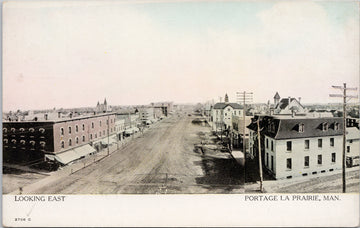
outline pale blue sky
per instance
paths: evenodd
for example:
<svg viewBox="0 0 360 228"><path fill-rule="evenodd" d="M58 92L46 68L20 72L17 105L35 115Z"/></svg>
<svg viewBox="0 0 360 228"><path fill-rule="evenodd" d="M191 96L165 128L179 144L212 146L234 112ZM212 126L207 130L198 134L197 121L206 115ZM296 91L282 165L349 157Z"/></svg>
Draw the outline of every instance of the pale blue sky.
<svg viewBox="0 0 360 228"><path fill-rule="evenodd" d="M359 79L359 10L357 1L350 2L272 1L241 1L155 2L149 3L113 1L101 1L73 2L60 1L56 2L10 2L5 5L4 16L3 106L5 110L92 106L105 97L111 105L147 104L151 102L169 100L176 102L205 102L229 94L230 100L235 101L235 92L245 90L254 92L254 102L268 102L277 90L284 97L301 97L304 103L338 101L327 97L332 91L331 85L346 82L351 86L358 86Z"/></svg>

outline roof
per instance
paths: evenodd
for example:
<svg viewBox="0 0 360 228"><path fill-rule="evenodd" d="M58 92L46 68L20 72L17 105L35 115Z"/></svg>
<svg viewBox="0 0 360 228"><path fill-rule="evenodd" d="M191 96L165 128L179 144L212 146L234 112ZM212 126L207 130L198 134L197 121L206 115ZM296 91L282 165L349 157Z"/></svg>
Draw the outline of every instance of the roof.
<svg viewBox="0 0 360 228"><path fill-rule="evenodd" d="M276 99L280 99L280 96L277 91L274 97Z"/></svg>
<svg viewBox="0 0 360 228"><path fill-rule="evenodd" d="M349 140L359 139L360 137L360 132L358 128L356 127L349 127L347 128L346 129L346 139Z"/></svg>
<svg viewBox="0 0 360 228"><path fill-rule="evenodd" d="M285 109L289 104L289 98L285 98L281 99L279 103L276 107L276 108ZM294 101L295 100L300 106L304 108L296 98L290 98L290 102Z"/></svg>
<svg viewBox="0 0 360 228"><path fill-rule="evenodd" d="M213 108L216 109L223 109L227 107L228 106L230 106L235 109L240 109L244 108L240 105L236 103L231 103L219 102L221 103L216 103Z"/></svg>
<svg viewBox="0 0 360 228"><path fill-rule="evenodd" d="M291 139L300 138L321 137L342 135L343 123L341 117L314 118L294 118L290 117L286 118L278 118L275 116L264 116L261 121L260 125L262 129L261 133L272 138L277 139ZM250 129L256 131L257 129L256 122L254 122L247 127ZM328 123L328 130L323 131L321 127L322 123ZM304 132L299 132L299 124L304 124ZM334 127L335 123L339 123L339 129L335 131ZM273 129L270 129L271 125L273 126Z"/></svg>

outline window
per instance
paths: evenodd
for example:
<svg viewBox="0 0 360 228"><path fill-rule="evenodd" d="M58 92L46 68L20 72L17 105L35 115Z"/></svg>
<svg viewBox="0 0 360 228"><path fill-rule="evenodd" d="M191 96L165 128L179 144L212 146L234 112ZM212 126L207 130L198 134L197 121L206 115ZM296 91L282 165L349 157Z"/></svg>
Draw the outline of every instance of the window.
<svg viewBox="0 0 360 228"><path fill-rule="evenodd" d="M6 145L8 143L8 139L5 139L3 140Z"/></svg>
<svg viewBox="0 0 360 228"><path fill-rule="evenodd" d="M46 142L42 141L39 142L39 143L42 148L45 148Z"/></svg>
<svg viewBox="0 0 360 228"><path fill-rule="evenodd" d="M101 130L99 133L99 137L101 137Z"/></svg>
<svg viewBox="0 0 360 228"><path fill-rule="evenodd" d="M97 134L95 132L95 138L97 138Z"/></svg>
<svg viewBox="0 0 360 228"><path fill-rule="evenodd" d="M75 126L75 131L78 132L78 125Z"/></svg>
<svg viewBox="0 0 360 228"><path fill-rule="evenodd" d="M339 130L339 123L335 122L334 125L334 130Z"/></svg>
<svg viewBox="0 0 360 228"><path fill-rule="evenodd" d="M331 160L332 163L335 163L336 161L336 153L332 153Z"/></svg>
<svg viewBox="0 0 360 228"><path fill-rule="evenodd" d="M85 126L86 125L82 124L82 130L85 131Z"/></svg>
<svg viewBox="0 0 360 228"><path fill-rule="evenodd" d="M61 148L64 148L65 144L64 145L64 141L61 141Z"/></svg>
<svg viewBox="0 0 360 228"><path fill-rule="evenodd" d="M318 147L321 148L322 148L322 139L318 139Z"/></svg>
<svg viewBox="0 0 360 228"><path fill-rule="evenodd" d="M94 122L92 122L91 126L92 124L92 128L94 128Z"/></svg>
<svg viewBox="0 0 360 228"><path fill-rule="evenodd" d="M269 148L268 138L267 140L266 138L266 148Z"/></svg>
<svg viewBox="0 0 360 228"><path fill-rule="evenodd" d="M347 153L350 153L350 146L347 146Z"/></svg>
<svg viewBox="0 0 360 228"><path fill-rule="evenodd" d="M29 128L29 132L33 133L35 130L34 128Z"/></svg>
<svg viewBox="0 0 360 228"><path fill-rule="evenodd" d="M334 147L334 138L330 138L330 146L333 147Z"/></svg>
<svg viewBox="0 0 360 228"><path fill-rule="evenodd" d="M26 130L24 128L20 128L19 130L20 132L24 132ZM45 129L41 128L38 130L42 133L44 133L40 130L44 129L42 130L45 131Z"/></svg>
<svg viewBox="0 0 360 228"><path fill-rule="evenodd" d="M3 128L3 132L6 133L7 133L7 128Z"/></svg>
<svg viewBox="0 0 360 228"><path fill-rule="evenodd" d="M45 131L45 129L44 128L40 128L39 131L39 132L44 133ZM22 128L19 130L22 131L21 129L24 129Z"/></svg>
<svg viewBox="0 0 360 228"><path fill-rule="evenodd" d="M273 141L271 141L271 151L274 151L274 148Z"/></svg>
<svg viewBox="0 0 360 228"><path fill-rule="evenodd" d="M62 128L60 128L60 134L63 135L64 135L64 129Z"/></svg>
<svg viewBox="0 0 360 228"><path fill-rule="evenodd" d="M309 149L310 145L310 141L309 140L305 140L305 144L304 147L307 151Z"/></svg>
<svg viewBox="0 0 360 228"><path fill-rule="evenodd" d="M274 159L272 155L271 158L271 170L274 171Z"/></svg>
<svg viewBox="0 0 360 228"><path fill-rule="evenodd" d="M291 158L287 158L286 165L288 166L286 166L288 170L291 170L292 168L292 162Z"/></svg>
<svg viewBox="0 0 360 228"><path fill-rule="evenodd" d="M14 133L15 133L15 128L11 128L11 130L10 131Z"/></svg>
<svg viewBox="0 0 360 228"><path fill-rule="evenodd" d="M350 145L352 142L353 144L353 140L349 140Z"/></svg>
<svg viewBox="0 0 360 228"><path fill-rule="evenodd" d="M287 141L287 151L291 151L292 149L292 142L291 141Z"/></svg>
<svg viewBox="0 0 360 228"><path fill-rule="evenodd" d="M11 142L14 144L16 144L16 139L12 139Z"/></svg>
<svg viewBox="0 0 360 228"><path fill-rule="evenodd" d="M35 140L34 142L33 140L29 142L32 146L35 146Z"/></svg>
<svg viewBox="0 0 360 228"><path fill-rule="evenodd" d="M25 140L20 140L20 144L25 145Z"/></svg>
<svg viewBox="0 0 360 228"><path fill-rule="evenodd" d="M92 140L92 134L90 134L90 140Z"/></svg>
<svg viewBox="0 0 360 228"><path fill-rule="evenodd" d="M266 154L266 158L265 163L268 168L269 157L269 154L267 152Z"/></svg>
<svg viewBox="0 0 360 228"><path fill-rule="evenodd" d="M323 131L327 131L328 129L328 122L327 124L326 122L322 124L322 129Z"/></svg>
<svg viewBox="0 0 360 228"><path fill-rule="evenodd" d="M82 136L82 141L85 142L85 136Z"/></svg>
<svg viewBox="0 0 360 228"><path fill-rule="evenodd" d="M100 125L101 128L102 123L101 125L101 121L99 121Z"/></svg>
<svg viewBox="0 0 360 228"><path fill-rule="evenodd" d="M298 129L299 133L303 133L304 131L304 124L299 124L299 131Z"/></svg>
<svg viewBox="0 0 360 228"><path fill-rule="evenodd" d="M317 161L318 165L320 165L322 164L322 155L318 155L318 163Z"/></svg>
<svg viewBox="0 0 360 228"><path fill-rule="evenodd" d="M70 138L68 143L70 147L71 145L72 147L72 140Z"/></svg>
<svg viewBox="0 0 360 228"><path fill-rule="evenodd" d="M79 140L77 136L76 138L76 144L80 143L79 142Z"/></svg>
<svg viewBox="0 0 360 228"><path fill-rule="evenodd" d="M72 130L70 125L68 128L69 135L70 133L71 135L71 130Z"/></svg>
<svg viewBox="0 0 360 228"><path fill-rule="evenodd" d="M105 135L105 130L103 130L103 135Z"/></svg>
<svg viewBox="0 0 360 228"><path fill-rule="evenodd" d="M109 123L109 121L107 119L106 122L107 126ZM145 115L142 116L145 117Z"/></svg>
<svg viewBox="0 0 360 228"><path fill-rule="evenodd" d="M225 116L227 116L227 113L225 113Z"/></svg>
<svg viewBox="0 0 360 228"><path fill-rule="evenodd" d="M309 156L305 156L304 159L304 167L309 167Z"/></svg>

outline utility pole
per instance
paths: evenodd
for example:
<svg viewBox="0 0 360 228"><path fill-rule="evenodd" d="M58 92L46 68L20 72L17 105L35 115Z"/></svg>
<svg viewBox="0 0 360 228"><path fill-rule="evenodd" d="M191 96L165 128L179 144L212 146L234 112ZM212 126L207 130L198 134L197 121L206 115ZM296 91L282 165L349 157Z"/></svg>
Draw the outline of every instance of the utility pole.
<svg viewBox="0 0 360 228"><path fill-rule="evenodd" d="M109 157L110 152L109 151L109 127L110 123L109 119L110 115L108 115L107 128L107 134L108 138L107 136L108 141L107 150L107 154Z"/></svg>
<svg viewBox="0 0 360 228"><path fill-rule="evenodd" d="M332 86L333 88L342 90L342 94L330 94L330 97L338 97L343 98L343 144L342 163L342 175L343 189L343 193L347 192L346 191L346 107L347 99L348 97L350 101L351 98L358 98L358 96L351 95L347 95L347 90L350 91L355 91L358 89L356 88L348 88L346 87L346 83L343 83L343 86Z"/></svg>
<svg viewBox="0 0 360 228"><path fill-rule="evenodd" d="M239 104L243 104L243 149L244 157L246 157L246 145L245 141L246 119L246 104L252 102L252 97L253 93L252 92L248 92L244 91L245 92L237 92L237 99Z"/></svg>
<svg viewBox="0 0 360 228"><path fill-rule="evenodd" d="M260 126L260 117L259 115L257 122L257 133L258 141L259 161L259 166L260 182L260 192L263 192L263 177L262 164L261 147L261 143Z"/></svg>

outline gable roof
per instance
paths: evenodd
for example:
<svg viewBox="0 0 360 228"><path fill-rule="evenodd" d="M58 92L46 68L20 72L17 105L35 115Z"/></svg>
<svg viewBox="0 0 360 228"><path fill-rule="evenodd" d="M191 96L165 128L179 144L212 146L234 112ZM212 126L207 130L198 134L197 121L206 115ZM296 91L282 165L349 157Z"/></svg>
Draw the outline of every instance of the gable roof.
<svg viewBox="0 0 360 228"><path fill-rule="evenodd" d="M240 109L244 108L240 105L236 103L232 103L218 102L220 103L216 103L213 108L216 109L223 109L227 107L228 106L230 106L235 109Z"/></svg>
<svg viewBox="0 0 360 228"><path fill-rule="evenodd" d="M276 110L277 108L281 109L285 109L289 104L289 98L283 98L283 100L282 98L278 104L277 103ZM296 98L290 98L290 102L294 101L294 100L303 108L304 108Z"/></svg>

